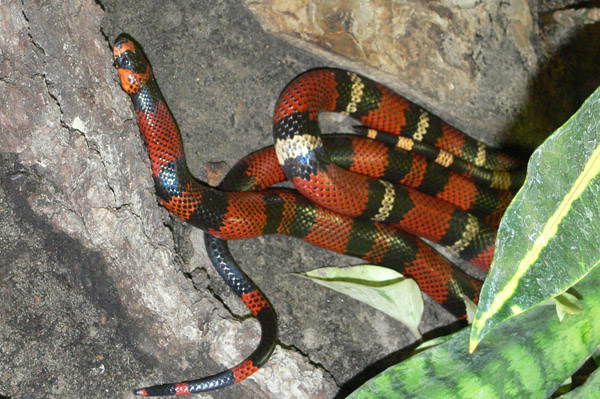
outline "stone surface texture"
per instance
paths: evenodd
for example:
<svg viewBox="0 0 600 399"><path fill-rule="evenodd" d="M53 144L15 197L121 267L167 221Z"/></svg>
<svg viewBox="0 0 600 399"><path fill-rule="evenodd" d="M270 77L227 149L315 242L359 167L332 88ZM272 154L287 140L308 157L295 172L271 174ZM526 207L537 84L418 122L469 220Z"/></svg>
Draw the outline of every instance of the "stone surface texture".
<svg viewBox="0 0 600 399"><path fill-rule="evenodd" d="M304 0L246 0L247 7L254 12L264 29L316 54L327 54L331 59L355 69L368 72L378 80L385 82L472 134L493 143L503 138L498 134L505 126L506 120L514 117L527 93L527 86L523 84L537 69L539 57L535 48L535 28L530 7L526 0L503 2L443 2L390 1L382 0L336 0L332 1Z"/></svg>
<svg viewBox="0 0 600 399"><path fill-rule="evenodd" d="M128 33L142 44L182 132L191 171L203 180L208 162L225 162L229 167L249 152L271 144L271 112L283 86L302 71L324 65L350 68L382 81L479 138L500 144L516 133L551 133L599 83L598 27L540 25L540 15L550 15L556 7L571 7L575 1L371 1L187 1L161 2L69 0L55 2L0 0L0 315L0 395L18 399L67 398L133 398L132 389L139 386L195 378L230 367L252 351L259 338L259 327L217 276L204 253L202 233L174 219L157 204L147 158L128 98L120 89L112 63L110 44L120 32ZM243 267L274 304L280 325L280 344L266 367L243 383L198 398L341 398L373 374L400 360L416 340L405 327L370 308L291 274L320 266L345 265L359 261L313 248L290 237L262 237L231 244ZM452 322L452 318L427 299L426 315L419 329L425 334Z"/></svg>

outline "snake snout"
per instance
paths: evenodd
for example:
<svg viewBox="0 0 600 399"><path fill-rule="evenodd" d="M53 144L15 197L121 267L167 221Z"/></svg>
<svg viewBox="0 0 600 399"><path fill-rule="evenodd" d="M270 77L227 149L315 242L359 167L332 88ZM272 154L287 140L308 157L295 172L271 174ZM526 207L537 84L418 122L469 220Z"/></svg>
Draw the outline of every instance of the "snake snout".
<svg viewBox="0 0 600 399"><path fill-rule="evenodd" d="M134 52L135 46L131 40L125 35L121 34L116 39L113 45L113 57L116 63L118 58L127 50Z"/></svg>
<svg viewBox="0 0 600 399"><path fill-rule="evenodd" d="M117 37L113 46L113 54L114 60L113 64L117 70L120 78L122 88L128 93L135 93L147 82L151 74L149 66L142 52L136 46L132 40L127 36L122 34Z"/></svg>

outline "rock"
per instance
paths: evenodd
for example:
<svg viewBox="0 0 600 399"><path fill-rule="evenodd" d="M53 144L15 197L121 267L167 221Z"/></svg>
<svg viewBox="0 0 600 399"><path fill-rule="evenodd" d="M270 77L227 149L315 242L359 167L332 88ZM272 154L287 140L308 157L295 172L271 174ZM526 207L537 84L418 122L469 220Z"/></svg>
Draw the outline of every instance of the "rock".
<svg viewBox="0 0 600 399"><path fill-rule="evenodd" d="M42 301L72 300L72 296L90 295L106 302L91 303L99 319L103 309L119 328L112 332L119 336L113 344L135 338L135 344L129 342L125 351L129 359L155 339L179 345L200 339L202 332L189 309L194 298L179 288L191 283L177 272L172 238L164 225L153 194L152 182L148 179L130 179L129 176L142 174L146 167L139 155L143 148L133 135L122 135L124 129L134 130L127 101L115 84L110 52L105 39L98 33L103 10L93 1L72 1L39 5L32 2L2 4L2 67L0 89L2 99L8 99L0 117L2 136L2 152L16 155L14 164L25 170L25 175L34 175L35 187L22 201L14 202L12 207L28 215L15 218L20 223L42 224L46 232L39 237L47 242L51 237L63 237L56 243L58 253L67 259L67 265L73 265L73 276L66 270L74 290L47 292ZM53 369L51 386L47 382L36 388L32 365L22 364L30 376L2 381L12 394L34 391L36 397L67 396L87 396L93 381L107 389L99 395L116 397L131 390L131 375L111 386L100 382L105 376L89 367ZM100 320L86 320L87 313L58 315L55 322L79 323L78 319L102 328ZM43 371L50 346L41 348L32 359ZM72 332L84 342L94 339L82 324L82 330ZM67 351L53 361L71 363L75 353ZM61 347L70 347L40 325L48 340L56 340ZM10 367L14 376L25 372L16 365L3 362L1 367ZM108 359L111 342L94 354ZM33 273L31 284L42 283L46 277ZM78 251L91 251L95 256L76 259ZM11 321L14 312L24 312L15 306L6 310ZM10 298L10 286L3 284L2 290ZM43 268L37 273L52 274L52 269ZM90 275L86 270L94 267L101 268ZM26 342L36 337L25 335L21 338ZM122 368L111 364L109 370ZM83 266L77 262L92 262ZM70 246L81 247L70 251ZM78 358L79 365L86 359Z"/></svg>
<svg viewBox="0 0 600 399"><path fill-rule="evenodd" d="M531 10L526 0L515 0L503 3L471 1L422 2L418 1L393 2L382 0L327 1L299 0L247 0L246 5L254 13L264 29L281 37L293 44L337 64L359 71L365 71L376 80L387 84L412 100L426 107L468 133L491 143L500 144L503 138L502 132L508 128L506 122L515 116L527 95L527 80L537 68L539 58L535 51L536 39Z"/></svg>
<svg viewBox="0 0 600 399"><path fill-rule="evenodd" d="M181 270L168 215L157 203L147 161L128 98L118 86L109 44L99 29L104 12L95 1L76 0L39 4L30 1L1 3L0 49L0 95L4 100L0 115L1 147L0 210L7 228L2 230L2 260L0 264L1 332L0 395L36 398L60 397L115 398L132 397L131 390L138 385L181 380L193 361L198 377L232 366L243 358L222 357L227 353L223 344L210 351L211 358L201 353L221 342L222 334L214 334L215 319L227 317L226 330L239 338L225 342L250 354L256 333L246 336L247 324L236 321L206 289L201 295ZM335 385L303 357L294 356L298 369L311 368L313 377L296 382L299 390L332 397ZM267 391L266 376L256 376L255 397L275 397ZM292 354L280 349L279 357L289 364ZM225 395L239 396L240 388L232 388ZM160 361L161 371L150 371ZM278 377L268 377L275 386ZM177 25L175 12L171 23ZM240 345L245 338L250 344Z"/></svg>

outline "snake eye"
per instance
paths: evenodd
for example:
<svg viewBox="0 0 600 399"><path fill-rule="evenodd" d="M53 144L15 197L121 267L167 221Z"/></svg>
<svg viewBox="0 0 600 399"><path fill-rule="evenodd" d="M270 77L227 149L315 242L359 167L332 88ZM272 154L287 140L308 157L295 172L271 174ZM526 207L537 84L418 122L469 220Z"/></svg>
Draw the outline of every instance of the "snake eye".
<svg viewBox="0 0 600 399"><path fill-rule="evenodd" d="M132 65L131 61L129 57L122 57L120 64L122 68L128 69L130 70L132 69Z"/></svg>

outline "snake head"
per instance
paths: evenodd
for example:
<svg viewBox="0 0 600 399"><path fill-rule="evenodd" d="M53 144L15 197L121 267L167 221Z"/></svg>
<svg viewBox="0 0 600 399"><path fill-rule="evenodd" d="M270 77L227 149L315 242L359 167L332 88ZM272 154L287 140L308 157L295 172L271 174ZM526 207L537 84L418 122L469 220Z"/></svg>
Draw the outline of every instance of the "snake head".
<svg viewBox="0 0 600 399"><path fill-rule="evenodd" d="M137 93L151 77L151 70L147 61L140 48L130 39L124 35L119 35L115 42L113 48L114 65L118 72L122 89L129 94Z"/></svg>

